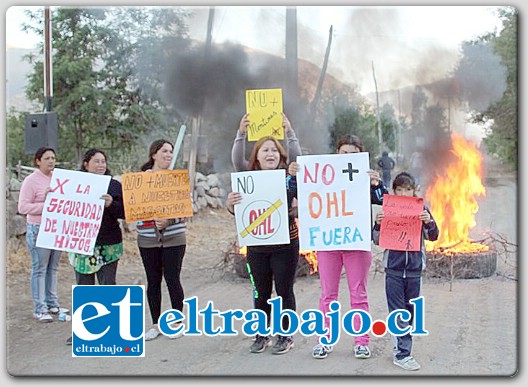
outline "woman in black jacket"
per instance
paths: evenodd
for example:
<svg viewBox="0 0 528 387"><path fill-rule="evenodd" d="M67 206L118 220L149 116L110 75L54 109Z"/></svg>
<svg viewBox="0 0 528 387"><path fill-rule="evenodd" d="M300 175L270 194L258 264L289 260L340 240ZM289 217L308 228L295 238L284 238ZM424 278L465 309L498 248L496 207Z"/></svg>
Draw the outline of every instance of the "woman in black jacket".
<svg viewBox="0 0 528 387"><path fill-rule="evenodd" d="M75 268L76 281L78 285L95 285L95 279L96 275L100 285L115 285L117 268L119 259L123 253L122 237L122 233L118 219L124 219L124 212L122 186L120 182L112 178L110 182L107 194L102 195L100 198L105 200L105 206L99 232L96 241L93 255L91 256L74 253L68 253L70 264ZM98 149L90 149L85 154L81 166L81 171L103 175L111 175L107 165L107 159L105 153Z"/></svg>

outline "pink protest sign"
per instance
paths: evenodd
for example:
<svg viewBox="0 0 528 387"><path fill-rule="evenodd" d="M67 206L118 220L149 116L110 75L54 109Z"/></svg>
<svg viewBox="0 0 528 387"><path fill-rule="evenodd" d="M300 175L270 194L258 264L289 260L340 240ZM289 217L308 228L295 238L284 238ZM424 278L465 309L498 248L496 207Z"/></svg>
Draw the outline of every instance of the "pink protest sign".
<svg viewBox="0 0 528 387"><path fill-rule="evenodd" d="M383 207L384 217L381 223L379 246L386 249L405 251L419 251L422 225L422 221L419 218L420 213L424 210L423 198L384 194L383 199Z"/></svg>

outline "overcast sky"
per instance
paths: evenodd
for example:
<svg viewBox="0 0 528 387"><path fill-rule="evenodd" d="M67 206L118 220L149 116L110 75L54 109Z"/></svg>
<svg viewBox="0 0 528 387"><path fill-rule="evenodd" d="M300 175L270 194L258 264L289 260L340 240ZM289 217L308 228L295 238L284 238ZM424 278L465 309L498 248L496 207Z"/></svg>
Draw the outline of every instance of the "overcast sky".
<svg viewBox="0 0 528 387"><path fill-rule="evenodd" d="M322 66L328 40L330 26L334 26L328 72L342 80L359 86L361 91L365 93L373 90L372 67L374 63L379 90L388 90L418 83L429 83L445 77L454 66L458 58L460 43L501 27L496 13L497 7L479 6L308 6L297 6L298 32L298 53L301 58L306 59L317 65ZM213 29L213 43L230 41L275 54L284 56L286 5L264 7L249 5L216 7ZM42 38L21 31L21 24L24 20L23 5L8 8L6 15L6 47L18 47L31 48ZM198 39L205 39L209 6L190 7L194 14L189 24L191 36Z"/></svg>

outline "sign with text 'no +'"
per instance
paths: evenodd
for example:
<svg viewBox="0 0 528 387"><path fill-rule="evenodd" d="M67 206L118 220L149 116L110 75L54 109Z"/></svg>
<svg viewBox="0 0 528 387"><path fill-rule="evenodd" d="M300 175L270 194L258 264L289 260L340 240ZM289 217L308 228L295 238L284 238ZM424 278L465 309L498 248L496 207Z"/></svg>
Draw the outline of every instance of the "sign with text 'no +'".
<svg viewBox="0 0 528 387"><path fill-rule="evenodd" d="M367 152L343 154L298 156L297 161L301 166L297 174L300 249L325 251L336 250L356 250L371 251L371 210L370 195L369 156Z"/></svg>
<svg viewBox="0 0 528 387"><path fill-rule="evenodd" d="M246 110L250 123L248 127L248 141L256 141L265 136L271 136L280 140L284 139L284 129L282 125L283 119L282 114L283 110L282 89L259 89L257 90L246 90Z"/></svg>

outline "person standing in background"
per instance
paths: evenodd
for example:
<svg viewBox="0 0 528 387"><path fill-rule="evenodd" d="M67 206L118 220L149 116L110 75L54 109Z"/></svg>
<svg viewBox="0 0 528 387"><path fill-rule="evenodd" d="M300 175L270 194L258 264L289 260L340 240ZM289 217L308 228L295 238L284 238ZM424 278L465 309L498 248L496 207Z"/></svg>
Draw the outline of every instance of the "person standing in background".
<svg viewBox="0 0 528 387"><path fill-rule="evenodd" d="M382 157L378 160L377 165L381 168L382 172L382 174L383 182L386 187L390 187L391 179L391 172L394 168L396 164L394 160L389 156L387 151L383 151L382 153Z"/></svg>

